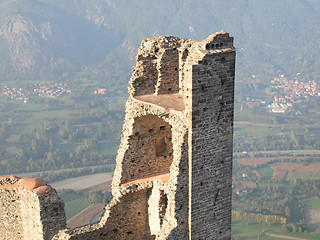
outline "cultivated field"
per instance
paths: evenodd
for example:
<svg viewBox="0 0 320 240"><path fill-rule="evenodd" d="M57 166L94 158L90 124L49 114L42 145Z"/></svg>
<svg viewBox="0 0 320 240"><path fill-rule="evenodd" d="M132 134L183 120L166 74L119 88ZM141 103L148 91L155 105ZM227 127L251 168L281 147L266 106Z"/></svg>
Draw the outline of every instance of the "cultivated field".
<svg viewBox="0 0 320 240"><path fill-rule="evenodd" d="M277 179L278 180L285 180L285 179L287 175L287 171L285 170L275 170L275 171L272 177L273 180Z"/></svg>
<svg viewBox="0 0 320 240"><path fill-rule="evenodd" d="M276 163L269 165L276 171L287 171L306 172L319 172L320 170L320 164L319 162L317 163L304 164L294 163Z"/></svg>
<svg viewBox="0 0 320 240"><path fill-rule="evenodd" d="M98 204L93 204L76 215L67 221L67 227L70 228L74 228L90 224L91 223L92 224L93 223L92 220L98 214L103 212L105 205L104 203L96 203Z"/></svg>
<svg viewBox="0 0 320 240"><path fill-rule="evenodd" d="M70 189L75 190L73 191L78 191L92 187L106 182L112 180L112 177L113 173L109 172L107 173L101 173L88 175L80 177L72 178L54 182L50 185L57 190Z"/></svg>

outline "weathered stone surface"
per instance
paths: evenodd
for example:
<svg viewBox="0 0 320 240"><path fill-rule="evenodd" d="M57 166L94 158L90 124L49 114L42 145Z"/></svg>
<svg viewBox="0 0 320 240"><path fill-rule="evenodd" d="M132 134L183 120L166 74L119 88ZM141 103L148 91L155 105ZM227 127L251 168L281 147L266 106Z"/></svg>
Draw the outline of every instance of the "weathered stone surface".
<svg viewBox="0 0 320 240"><path fill-rule="evenodd" d="M55 190L50 187L45 181L37 178L20 178L13 176L0 178L0 239L16 240L21 239L50 239L62 229L66 228L66 220L64 210L64 205L62 201L58 196Z"/></svg>
<svg viewBox="0 0 320 240"><path fill-rule="evenodd" d="M121 141L118 151L116 167L112 184L113 198L99 223L70 230L64 229L54 236L54 240L77 239L231 239L231 204L233 112L234 88L235 54L233 39L228 33L222 31L210 36L201 42L167 36L143 40L138 51L137 62L130 80L129 98L126 104L126 114ZM53 190L39 180L0 179L0 191L5 191L0 198L6 204L1 211L12 206L11 202L32 202L32 199L24 199L18 194L19 186L24 188L20 191L31 193L38 199L46 198L49 203L54 201ZM17 215L16 219L8 213L3 230L11 222L16 236L25 236L19 225L28 221L35 225L43 224L54 231L61 228L52 226L52 221L37 220L35 213L42 212L45 203L36 205L37 209L32 209L28 207L16 209ZM14 186L9 190L1 190L1 180L4 186ZM54 204L48 204L47 211L54 212Z"/></svg>
<svg viewBox="0 0 320 240"><path fill-rule="evenodd" d="M98 228L76 229L70 236L75 239L84 239L89 236L101 239L231 239L231 194L233 110L235 52L233 41L229 34L222 31L212 35L200 42L172 37L162 37L143 40L138 52L137 63L130 81L129 96L126 106L126 115L121 142L118 152L117 163L112 185L114 199L113 206L107 207L104 219ZM145 211L140 210L141 219L135 217L136 213L128 209L125 216L117 210L116 206L136 207L125 200L129 196L136 196L140 203L145 204ZM126 219L120 227L114 217ZM133 222L140 231L139 237L132 229ZM116 226L118 233L110 232L111 226ZM123 232L127 231L131 234L126 236ZM130 220L134 216L134 221Z"/></svg>

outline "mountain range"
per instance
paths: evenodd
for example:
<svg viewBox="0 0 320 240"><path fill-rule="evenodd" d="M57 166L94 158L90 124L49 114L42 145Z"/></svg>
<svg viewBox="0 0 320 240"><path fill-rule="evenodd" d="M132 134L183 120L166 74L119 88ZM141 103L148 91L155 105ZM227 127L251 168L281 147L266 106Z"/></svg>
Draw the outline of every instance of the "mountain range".
<svg viewBox="0 0 320 240"><path fill-rule="evenodd" d="M162 35L170 35L201 40L209 35L222 29L234 36L237 49L237 78L239 82L253 81L252 75L256 76L255 81L262 85L278 72L293 75L299 72L308 80L319 80L320 70L319 49L320 29L317 25L320 21L320 2L316 0L227 0L223 1L213 0L194 1L190 0L165 0L161 1L139 0L74 0L70 1L60 0L1 0L0 8L0 81L5 82L15 80L42 80L46 81L82 77L98 81L106 85L110 83L126 85L139 42L144 38Z"/></svg>

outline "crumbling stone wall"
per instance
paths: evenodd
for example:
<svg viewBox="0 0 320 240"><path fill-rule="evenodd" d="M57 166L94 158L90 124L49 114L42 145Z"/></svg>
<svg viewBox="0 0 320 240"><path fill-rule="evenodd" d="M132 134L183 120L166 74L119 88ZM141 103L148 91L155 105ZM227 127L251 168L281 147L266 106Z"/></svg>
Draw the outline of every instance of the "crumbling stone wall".
<svg viewBox="0 0 320 240"><path fill-rule="evenodd" d="M21 179L14 176L0 178L0 239L14 240L23 239L33 239L35 240L50 239L62 229L66 228L66 222L64 210L64 205L62 201L58 196L54 189L47 185L45 181L35 178L25 178Z"/></svg>
<svg viewBox="0 0 320 240"><path fill-rule="evenodd" d="M179 89L179 54L177 49L180 45L180 38L170 37L162 37L160 38L146 39L142 41L141 46L138 51L137 63L131 78L131 92L133 96L137 96L149 94L168 94L177 93Z"/></svg>
<svg viewBox="0 0 320 240"><path fill-rule="evenodd" d="M148 221L148 205L147 201L150 193L150 185L145 185L138 188L129 187L125 189L125 192L119 201L113 200L107 207L105 214L100 223L93 225L68 231L62 231L53 239L70 239L74 240L100 239L138 239L145 240L150 239L150 233Z"/></svg>
<svg viewBox="0 0 320 240"><path fill-rule="evenodd" d="M20 197L16 189L10 186L17 184L18 178L9 177L7 178L0 178L0 239L23 239L22 232L22 215L20 209ZM12 188L6 188L5 190L4 186L9 186Z"/></svg>
<svg viewBox="0 0 320 240"><path fill-rule="evenodd" d="M231 195L233 108L235 52L233 41L229 34L222 31L201 42L171 37L154 38L143 40L137 56L137 64L130 79L129 98L126 105L126 114L122 137L117 157L117 163L112 184L113 202L107 208L103 219L99 225L76 229L70 234L60 233L60 239L86 239L90 236L94 239L231 239ZM140 236L136 233L134 225L140 232Z"/></svg>
<svg viewBox="0 0 320 240"><path fill-rule="evenodd" d="M232 39L227 32L221 31L200 42L168 36L143 40L138 51L137 62L130 80L129 97L126 106L126 114L121 141L118 152L112 186L113 199L106 208L103 217L99 223L70 230L64 229L54 236L54 240L75 239L79 240L96 239L218 239L231 239L231 203L233 115L235 52ZM20 226L26 210L20 209L17 219L12 221ZM40 206L40 212L56 212L51 203L45 210L43 202ZM32 214L38 210L27 214L31 219L29 225L37 225L36 216ZM19 200L19 196L12 192L12 196L6 195L5 197ZM43 216L39 222L45 223Z"/></svg>
<svg viewBox="0 0 320 240"><path fill-rule="evenodd" d="M135 133L134 123L144 116L158 116L168 123L171 129L173 154L170 169L168 182L164 182L164 190L152 196L160 200L152 207L156 213L149 216L153 223L150 228L153 235L157 239L229 239L231 235L231 192L233 117L233 104L235 61L235 49L233 45L233 38L223 31L209 37L201 42L170 37L163 37L144 40L138 53L136 69L141 69L142 59L147 56L152 60L157 69L158 74L154 75L155 71L144 72L144 78L149 79L158 78L149 82L150 86L148 92L144 92L138 87L141 79L133 74L129 91L130 95L127 106L127 114L124 129L123 141L120 146L113 183L113 193L115 197L119 196L121 185L126 177L128 168L126 164L127 158L132 159L127 154L128 142L132 140ZM166 80L168 83L163 92L157 90ZM140 149L144 143L136 141L135 149ZM155 180L157 175L156 165L152 165ZM156 204L165 203L165 211ZM162 70L159 66L164 66Z"/></svg>
<svg viewBox="0 0 320 240"><path fill-rule="evenodd" d="M155 92L156 96L158 94L167 94L178 93L179 87L179 53L176 47L175 47L171 49L165 49L161 55L159 59L158 68L158 77Z"/></svg>
<svg viewBox="0 0 320 240"><path fill-rule="evenodd" d="M122 176L122 183L125 183L134 180L165 173L169 173L172 160L171 128L169 124L157 116L153 115L145 115L147 116L137 117L133 125L133 133L129 140L129 146L123 161L123 166L126 170Z"/></svg>

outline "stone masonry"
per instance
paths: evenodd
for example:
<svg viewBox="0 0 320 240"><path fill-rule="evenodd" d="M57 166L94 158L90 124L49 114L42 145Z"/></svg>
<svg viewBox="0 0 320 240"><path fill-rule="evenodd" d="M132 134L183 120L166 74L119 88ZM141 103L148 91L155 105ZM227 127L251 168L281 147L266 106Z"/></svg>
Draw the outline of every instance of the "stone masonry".
<svg viewBox="0 0 320 240"><path fill-rule="evenodd" d="M47 185L45 181L37 178L20 178L13 176L0 178L0 240L16 240L24 239L41 240L43 239L48 240L53 238L53 236L66 227L66 221L63 203L54 189Z"/></svg>
<svg viewBox="0 0 320 240"><path fill-rule="evenodd" d="M126 106L126 114L121 141L118 151L117 162L112 184L113 199L106 208L100 223L72 229L63 229L58 225L55 231L61 230L52 238L56 240L77 239L189 239L231 239L231 210L233 115L235 65L235 50L232 39L227 32L221 31L200 42L168 36L143 40L138 51L137 62L130 81L129 96ZM13 190L8 191L0 197L0 201L6 204L0 209L4 228L11 227L10 231L21 235L25 234L20 230L24 222L23 218L34 218L30 206L28 211L20 209L15 216L11 216L8 210L9 200L22 202L21 196ZM50 208L51 214L58 210ZM29 239L24 237L15 239ZM50 226L49 222L43 225ZM13 202L12 207L17 208Z"/></svg>

